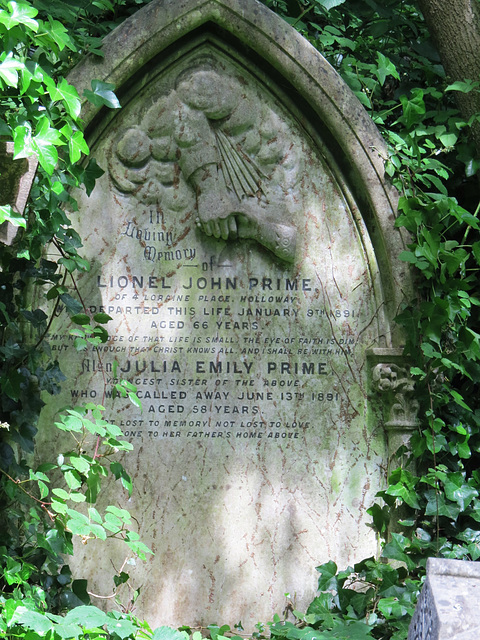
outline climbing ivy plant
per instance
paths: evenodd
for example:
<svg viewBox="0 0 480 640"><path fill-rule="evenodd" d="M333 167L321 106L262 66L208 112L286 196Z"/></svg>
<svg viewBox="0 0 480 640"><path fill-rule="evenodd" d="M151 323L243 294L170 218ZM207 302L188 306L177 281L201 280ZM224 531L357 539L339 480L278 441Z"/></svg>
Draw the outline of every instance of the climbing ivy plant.
<svg viewBox="0 0 480 640"><path fill-rule="evenodd" d="M368 558L351 567L337 567L332 561L318 567L318 595L304 613L290 603L288 619L278 617L252 634L257 638L271 636L292 639L404 639L430 555L475 560L480 557L480 414L478 387L480 368L478 271L480 264L478 177L479 162L469 132L477 117L465 123L455 106L455 92L479 91L478 78L452 83L447 79L415 2L402 0L264 0L266 4L299 30L334 66L371 115L387 141L386 173L400 192L398 224L410 234L409 248L397 258L411 264L419 296L396 319L405 329L406 345L421 407L419 429L412 438L410 466L395 470L370 511L373 525L385 538L391 514L402 513L402 521L384 542L382 559ZM138 539L128 512L111 506L101 513L95 506L99 489L109 476L120 481L128 494L131 480L115 456L129 447L118 428L105 420L103 407L91 404L67 409L55 425L71 442L47 464L35 469L26 460L33 452L37 421L44 393L56 394L64 378L47 343L51 316L32 305L26 293L35 285L42 288L53 312L64 306L76 327L72 336L78 349L107 340L108 316L87 314L76 289L75 274L90 268L81 255L81 240L70 224L69 213L77 208L71 190L82 186L89 194L102 171L89 156L80 118L80 97L65 78L70 67L84 52L101 55L101 37L148 0L50 0L0 1L0 137L13 140L17 159L35 152L40 163L26 216L15 214L7 204L0 207L0 222L9 221L20 229L14 244L0 247L0 503L2 511L0 534L0 635L25 638L142 637L163 640L241 638L242 630L212 624L207 630L151 628L135 619L130 610L137 594L133 586L127 601L119 601L119 611L106 614L90 605L85 581L73 581L63 555L71 552L74 535L86 544L92 538L122 537L129 552L141 556L149 552ZM113 86L95 80L86 96L97 104L118 108ZM114 592L130 584L124 566L115 578ZM120 384L117 394L138 403L133 388ZM51 247L58 259L50 259L44 247Z"/></svg>
<svg viewBox="0 0 480 640"><path fill-rule="evenodd" d="M81 257L81 239L71 226L69 215L77 206L71 190L82 186L89 194L102 171L93 161L78 162L89 154L80 119L80 96L64 77L79 54L97 50L102 32L113 25L101 21L104 16L118 21L117 3L20 2L0 0L0 138L13 141L16 160L35 154L39 167L25 216L15 213L7 203L0 205L0 223L9 222L20 229L13 245L0 247L0 504L2 523L0 530L0 636L38 638L45 636L76 639L79 635L125 637L134 633L127 613L139 592L129 585L128 569L121 567L112 587L114 597L123 588L126 595L119 603L122 613L103 614L90 604L85 580L73 580L65 557L72 553L74 536L86 545L91 539L123 539L126 557L144 558L149 551L140 541L129 513L112 505L100 512L95 505L102 485L109 477L120 482L128 496L132 482L117 457L132 446L123 440L120 428L105 419L102 405L87 404L66 409L51 428L65 434L65 439L52 436L52 441L65 442L65 448L53 452L52 459L37 467L31 463L39 414L45 394L57 394L64 379L48 343L48 332L53 318L62 307L69 313L74 326L72 340L79 351L89 343L97 345L107 340L107 314L87 315L76 287L76 273L90 270L88 262ZM86 97L109 108L119 108L112 86L96 80ZM116 392L138 404L134 388L119 382ZM32 287L44 292L42 308L32 307ZM57 615L80 605L82 609L66 619Z"/></svg>
<svg viewBox="0 0 480 640"><path fill-rule="evenodd" d="M271 634L291 638L406 638L408 626L425 573L426 559L431 556L473 560L480 558L480 476L478 472L480 448L480 409L477 384L480 377L480 340L478 275L480 263L478 180L479 159L469 133L480 114L465 123L455 104L455 92L479 91L478 78L451 83L446 76L416 3L397 0L321 0L295 3L269 0L265 2L296 27L334 66L371 115L388 144L385 171L400 193L397 224L408 232L411 243L397 258L410 264L419 296L398 315L397 322L404 327L406 339L405 355L409 358L421 409L419 430L412 436L410 464L391 473L387 489L379 494L379 501L369 509L375 527L385 538L381 559L368 559L339 571L332 561L318 568L320 593L304 615L296 611L297 621L285 625L279 621L271 627ZM403 518L387 538L389 520L400 512Z"/></svg>

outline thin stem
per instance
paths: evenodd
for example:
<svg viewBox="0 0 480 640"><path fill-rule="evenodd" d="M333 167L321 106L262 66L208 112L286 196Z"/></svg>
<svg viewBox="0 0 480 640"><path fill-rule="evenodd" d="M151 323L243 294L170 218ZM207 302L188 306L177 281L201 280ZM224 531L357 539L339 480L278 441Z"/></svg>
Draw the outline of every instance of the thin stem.
<svg viewBox="0 0 480 640"><path fill-rule="evenodd" d="M432 436L433 460L434 467L435 473L435 489L436 511L436 554L438 558L439 552L439 508L439 500L438 479L436 475L437 469L436 451L435 442L435 431L433 425L433 399L431 390L430 383L428 383L428 388L430 403L430 412L431 410L430 419Z"/></svg>
<svg viewBox="0 0 480 640"><path fill-rule="evenodd" d="M69 272L70 276L73 286L83 308L85 313L87 313L87 308L82 296L79 290L75 279L73 273ZM102 406L105 402L106 396L106 388L107 386L106 375L104 367L102 365L101 369L103 380ZM54 242L56 247L63 257L67 257L66 256L65 252L60 244L55 240ZM97 356L100 363L103 365L100 353L101 352L97 352Z"/></svg>
<svg viewBox="0 0 480 640"><path fill-rule="evenodd" d="M37 498L23 487L21 485L23 481L16 480L7 473L4 469L0 468L0 472L2 473L22 491L33 500L40 504L44 508L46 508L46 505L51 505L51 502L46 502L42 500Z"/></svg>
<svg viewBox="0 0 480 640"><path fill-rule="evenodd" d="M312 4L302 12L298 18L291 24L292 28L296 26L298 22L300 22L303 17L309 12L313 9L314 5Z"/></svg>
<svg viewBox="0 0 480 640"><path fill-rule="evenodd" d="M471 225L469 225L466 230L462 239L461 245L465 244L467 238L471 228L472 228ZM478 215L480 211L480 201L473 215L476 218Z"/></svg>
<svg viewBox="0 0 480 640"><path fill-rule="evenodd" d="M35 345L34 349L37 349L45 338L49 331L56 316L56 314L60 300L61 298L57 297L54 308L51 314L49 321L45 330ZM63 279L62 286L65 284L67 275L65 271Z"/></svg>

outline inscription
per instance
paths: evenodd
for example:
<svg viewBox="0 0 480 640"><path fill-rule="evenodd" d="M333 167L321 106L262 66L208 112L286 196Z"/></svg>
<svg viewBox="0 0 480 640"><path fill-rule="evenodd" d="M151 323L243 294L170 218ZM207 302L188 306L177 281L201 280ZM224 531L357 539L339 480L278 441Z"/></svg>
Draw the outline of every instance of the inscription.
<svg viewBox="0 0 480 640"><path fill-rule="evenodd" d="M90 347L81 357L77 388L70 390L73 400L112 398L111 386L125 379L135 385L143 411L129 407L129 417L120 423L128 439L178 439L274 441L296 439L313 427L312 414L334 424L350 419L350 387L356 384L357 358L363 358L362 333L372 322L369 296L352 294L365 280L358 261L344 259L355 240L336 250L335 215L342 219L344 208L336 189L308 160L310 186L305 186L306 150L293 132L239 77L229 77L209 57L200 59L180 73L160 97L155 96L138 121L112 134L106 156L115 212L120 202L119 246L96 272L89 314L106 313L112 317L113 334L108 343ZM305 264L299 253L299 220L317 220L310 229L318 245ZM65 354L74 350L73 339L53 336L53 350ZM219 97L219 87L229 86L229 98Z"/></svg>
<svg viewBox="0 0 480 640"><path fill-rule="evenodd" d="M89 305L90 314L102 312L119 317L121 326L129 316L155 316L155 327L166 332L125 335L120 332L112 336L108 344L95 346L81 360L82 375L105 374L108 386L126 378L137 387L137 395L142 404L142 414L120 422L124 437L130 440L165 439L252 441L280 441L297 440L304 431L312 428L311 420L289 418L289 406L294 414L305 405L328 407L334 413L339 410L345 390L333 385L336 378L328 357L347 357L355 352L356 339L350 336L332 335L332 323L358 318L358 310L348 308L332 309L313 307L312 296L319 296L310 278L228 277L189 277L179 284L175 276L131 274L97 276L97 287L107 291L107 298L126 301L122 304ZM324 319L317 322L318 335L281 335L282 324L300 317ZM99 399L101 394L96 388L71 389L72 400ZM259 319L277 318L276 334L250 333L259 329ZM54 351L73 349L72 337L51 335ZM129 222L126 227L131 237L149 236ZM268 419L279 405L286 407L282 421ZM173 238L163 233L157 240L167 243ZM171 289L171 293L147 293L156 289ZM104 391L106 398L112 398L112 386ZM244 322L243 317L259 318L254 322ZM295 293L269 294L272 290ZM176 293L184 288L191 289L190 293ZM149 219L154 219L154 211L148 210ZM258 288L263 293L245 293ZM175 418L187 414L191 419ZM199 421L195 416L209 416Z"/></svg>

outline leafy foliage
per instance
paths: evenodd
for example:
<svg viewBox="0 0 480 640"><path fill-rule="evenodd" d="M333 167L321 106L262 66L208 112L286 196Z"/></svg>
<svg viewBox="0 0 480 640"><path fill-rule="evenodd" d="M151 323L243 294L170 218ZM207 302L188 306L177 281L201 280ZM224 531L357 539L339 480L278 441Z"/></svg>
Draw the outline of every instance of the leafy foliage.
<svg viewBox="0 0 480 640"><path fill-rule="evenodd" d="M478 273L480 263L478 183L479 160L470 133L480 114L465 123L455 104L455 92L479 91L477 78L449 83L415 2L362 0L291 2L267 0L266 4L281 14L310 40L334 66L372 116L389 146L385 169L400 193L398 224L410 233L410 245L398 258L412 265L419 295L397 318L407 337L405 352L413 366L411 370L416 382L416 396L421 401L420 426L412 438L410 466L396 470L390 476L387 489L379 494L381 501L369 510L378 531L385 536L395 521L395 525L383 547L383 559L395 560L399 568L371 559L339 573L332 562L320 567L320 595L297 624L286 632L284 626L272 627L272 634L295 638L312 635L321 638L405 638L428 556L476 560L480 557L479 506L480 410L478 388L480 356ZM362 619L363 627L351 626Z"/></svg>
<svg viewBox="0 0 480 640"><path fill-rule="evenodd" d="M0 497L2 520L0 531L0 634L12 636L76 638L82 635L126 637L137 631L138 624L119 614L104 614L91 606L85 580L73 580L64 556L72 553L75 535L85 544L91 539L123 539L128 554L142 558L150 551L141 543L129 513L111 504L101 514L95 506L102 485L109 477L120 482L127 493L131 492L131 479L115 456L131 448L119 428L105 420L103 406L90 404L66 410L51 427L65 433L68 449L54 451L54 459L34 469L25 457L33 453L39 413L43 405L42 393L57 394L64 379L47 339L53 317L63 308L71 317L75 347L81 351L88 343L97 345L109 339L104 325L111 319L105 314L87 315L77 291L74 273L90 270L88 262L80 256L81 240L71 226L68 212L77 209L71 190L82 185L89 194L102 172L94 161L86 162L89 151L80 120L80 97L64 76L78 55L99 46L99 37L109 27L98 18L108 15L117 20L117 3L59 3L0 1L0 136L13 141L16 159L35 154L40 162L25 218L15 214L7 204L0 207L0 222L9 221L22 229L11 246L3 245L0 250ZM114 109L119 106L111 85L96 81L88 97ZM127 588L130 607L138 595L123 567L115 578L114 593ZM32 289L44 290L51 316L40 308L32 308ZM58 615L80 605L84 611L64 617ZM134 387L126 395L139 406Z"/></svg>

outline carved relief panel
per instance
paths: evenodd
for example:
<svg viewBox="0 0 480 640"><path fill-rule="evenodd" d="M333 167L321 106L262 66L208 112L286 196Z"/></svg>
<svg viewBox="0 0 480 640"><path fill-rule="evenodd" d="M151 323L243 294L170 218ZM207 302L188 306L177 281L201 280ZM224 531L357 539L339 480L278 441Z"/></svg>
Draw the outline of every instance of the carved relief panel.
<svg viewBox="0 0 480 640"><path fill-rule="evenodd" d="M116 186L122 193L131 193L142 204L171 206L176 211L187 210L195 197L197 214L196 224L206 235L225 240L254 239L287 262L294 262L297 232L291 220L294 207L293 199L305 170L301 150L292 146L287 125L257 93L214 56L203 55L195 59L173 79L174 87L151 106L139 124L123 131L113 145L109 169Z"/></svg>

